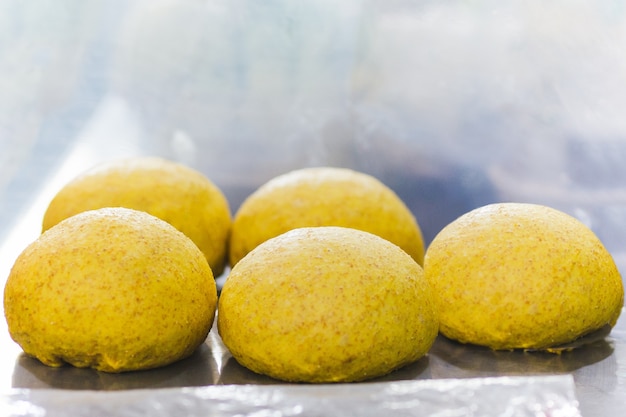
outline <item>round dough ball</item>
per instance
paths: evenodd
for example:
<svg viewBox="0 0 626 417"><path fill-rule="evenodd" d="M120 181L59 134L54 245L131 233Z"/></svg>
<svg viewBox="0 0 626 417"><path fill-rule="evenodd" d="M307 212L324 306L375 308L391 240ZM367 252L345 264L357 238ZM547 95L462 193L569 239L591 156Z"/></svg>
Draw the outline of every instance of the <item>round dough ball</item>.
<svg viewBox="0 0 626 417"><path fill-rule="evenodd" d="M234 266L223 287L218 306L218 329L223 341L238 362L252 371L286 381L319 382L341 382L365 380L383 375L417 360L428 352L438 333L438 320L430 290L424 278L422 267L396 245L370 233L343 227L297 228L262 243Z"/></svg>
<svg viewBox="0 0 626 417"><path fill-rule="evenodd" d="M108 372L119 372L159 367L189 356L205 340L214 320L217 301L216 283L205 257L191 240L168 223L144 212L122 208L105 208L76 214L46 231L19 255L6 282L4 293L4 307L10 335L27 354L50 366L69 364L79 367L89 367Z"/></svg>
<svg viewBox="0 0 626 417"><path fill-rule="evenodd" d="M421 230L413 215L401 199L388 187L372 176L344 168L318 167L297 170L278 176L264 184L246 199L236 213L233 222L230 244L230 265L234 265L251 250L263 242L290 230L301 227L332 226L348 227L370 232L394 243L406 251L419 264L423 264L424 246Z"/></svg>
<svg viewBox="0 0 626 417"><path fill-rule="evenodd" d="M107 207L124 207L144 211L168 222L189 237L200 248L210 265L214 276L220 276L224 270L227 259L227 242L232 221L229 205L221 190L201 173L181 164L155 157L132 157L103 163L78 176L68 183L55 195L44 214L43 232L62 220L84 211Z"/></svg>
<svg viewBox="0 0 626 417"><path fill-rule="evenodd" d="M548 349L569 342L606 326L613 326L619 317L624 301L624 290L620 274L610 254L591 230L578 220L560 211L541 205L514 203L499 203L478 208L462 216L445 227L433 240L426 253L424 268L426 277L432 287L440 309L441 334L461 342L487 346L493 349Z"/></svg>

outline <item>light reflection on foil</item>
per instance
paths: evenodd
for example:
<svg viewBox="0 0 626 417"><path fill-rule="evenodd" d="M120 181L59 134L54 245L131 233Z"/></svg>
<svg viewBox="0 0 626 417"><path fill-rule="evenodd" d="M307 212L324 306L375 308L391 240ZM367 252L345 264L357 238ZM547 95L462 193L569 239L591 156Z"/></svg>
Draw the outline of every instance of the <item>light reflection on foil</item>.
<svg viewBox="0 0 626 417"><path fill-rule="evenodd" d="M22 400L12 401L10 400L0 401L2 413L9 416L21 416L42 417L46 416L46 412L44 408L33 404L26 400Z"/></svg>
<svg viewBox="0 0 626 417"><path fill-rule="evenodd" d="M270 386L248 385L207 386L203 387L151 390L143 389L113 392L99 391L80 392L60 390L16 390L3 393L0 403L15 411L14 416L79 417L83 416L94 417L114 415L121 417L130 417L148 415L152 417L179 415L188 417L199 416L223 417L242 416L266 417L313 416L377 416L386 415L414 417L426 416L449 417L471 416L492 417L581 417L575 393L574 381L571 375L532 377L505 377L408 381L380 383L309 385L278 385Z"/></svg>

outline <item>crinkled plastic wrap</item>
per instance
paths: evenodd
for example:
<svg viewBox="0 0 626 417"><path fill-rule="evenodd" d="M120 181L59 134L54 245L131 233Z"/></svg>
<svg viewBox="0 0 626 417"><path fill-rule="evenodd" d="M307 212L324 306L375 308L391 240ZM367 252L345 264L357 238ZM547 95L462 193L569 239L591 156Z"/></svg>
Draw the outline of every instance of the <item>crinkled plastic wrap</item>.
<svg viewBox="0 0 626 417"><path fill-rule="evenodd" d="M120 417L147 416L155 417L164 416L209 416L213 417L230 416L282 417L291 416L426 416L449 417L467 416L550 417L580 417L572 375L561 376L507 377L429 380L375 383L324 385L278 385L272 386L234 385L152 390L132 390L112 392L93 391L35 390L16 390L5 394L1 400L2 409L15 416L94 417L114 415Z"/></svg>

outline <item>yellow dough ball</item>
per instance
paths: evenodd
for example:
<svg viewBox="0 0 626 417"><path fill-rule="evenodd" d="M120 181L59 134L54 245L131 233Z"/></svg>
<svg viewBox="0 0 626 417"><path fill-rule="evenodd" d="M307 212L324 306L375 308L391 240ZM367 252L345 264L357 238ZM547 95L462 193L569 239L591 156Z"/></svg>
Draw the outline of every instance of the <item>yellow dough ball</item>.
<svg viewBox="0 0 626 417"><path fill-rule="evenodd" d="M408 254L395 245L370 233L343 227L314 227L294 229L261 244L234 266L223 287L219 301L217 320L219 333L224 343L238 362L252 371L286 381L316 382L343 382L364 380L383 375L419 359L430 349L438 333L438 320L431 292L423 276L423 270Z"/></svg>
<svg viewBox="0 0 626 417"><path fill-rule="evenodd" d="M426 277L434 291L440 310L441 334L461 342L487 346L494 349L548 349L569 342L602 328L615 325L624 303L624 290L620 274L610 254L591 230L578 220L562 212L542 205L514 203L499 203L478 208L462 216L445 227L434 239L427 250L424 267Z"/></svg>
<svg viewBox="0 0 626 417"><path fill-rule="evenodd" d="M116 160L101 164L76 177L62 188L51 201L43 218L43 232L66 218L84 211L106 207L124 207L144 211L166 221L191 238L204 254L215 276L222 274L227 260L227 242L232 221L229 205L221 190L202 174L181 164L155 157L136 157Z"/></svg>
<svg viewBox="0 0 626 417"><path fill-rule="evenodd" d="M339 226L353 228L369 232L388 240L404 249L419 264L423 264L424 246L421 230L413 215L404 203L392 190L375 178L366 174L343 168L319 167L296 170L276 177L264 184L245 200L234 217L230 245L230 264L234 265L244 256L262 242L295 228L321 226Z"/></svg>
<svg viewBox="0 0 626 417"><path fill-rule="evenodd" d="M214 320L217 301L216 284L205 257L191 240L169 224L144 212L122 208L105 208L84 212L66 219L45 232L19 255L6 282L4 293L4 308L10 335L27 354L50 366L69 364L79 367L89 367L108 372L119 372L159 367L189 356L205 340Z"/></svg>

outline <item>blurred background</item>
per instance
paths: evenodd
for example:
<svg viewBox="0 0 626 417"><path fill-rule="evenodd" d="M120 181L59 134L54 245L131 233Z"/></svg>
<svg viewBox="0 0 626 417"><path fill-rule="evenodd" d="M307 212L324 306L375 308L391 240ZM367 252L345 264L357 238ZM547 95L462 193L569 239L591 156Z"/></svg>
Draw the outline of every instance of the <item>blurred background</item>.
<svg viewBox="0 0 626 417"><path fill-rule="evenodd" d="M348 167L374 175L394 189L415 213L428 243L443 226L474 207L497 201L520 201L547 204L580 218L598 234L622 268L626 267L626 134L626 2L614 0L498 1L494 0L384 1L188 0L100 1L64 0L0 0L0 241L4 275L18 252L37 235L45 206L62 184L98 162L129 155L158 155L190 165L210 177L227 195L233 212L251 191L274 176L301 167L325 165Z"/></svg>

